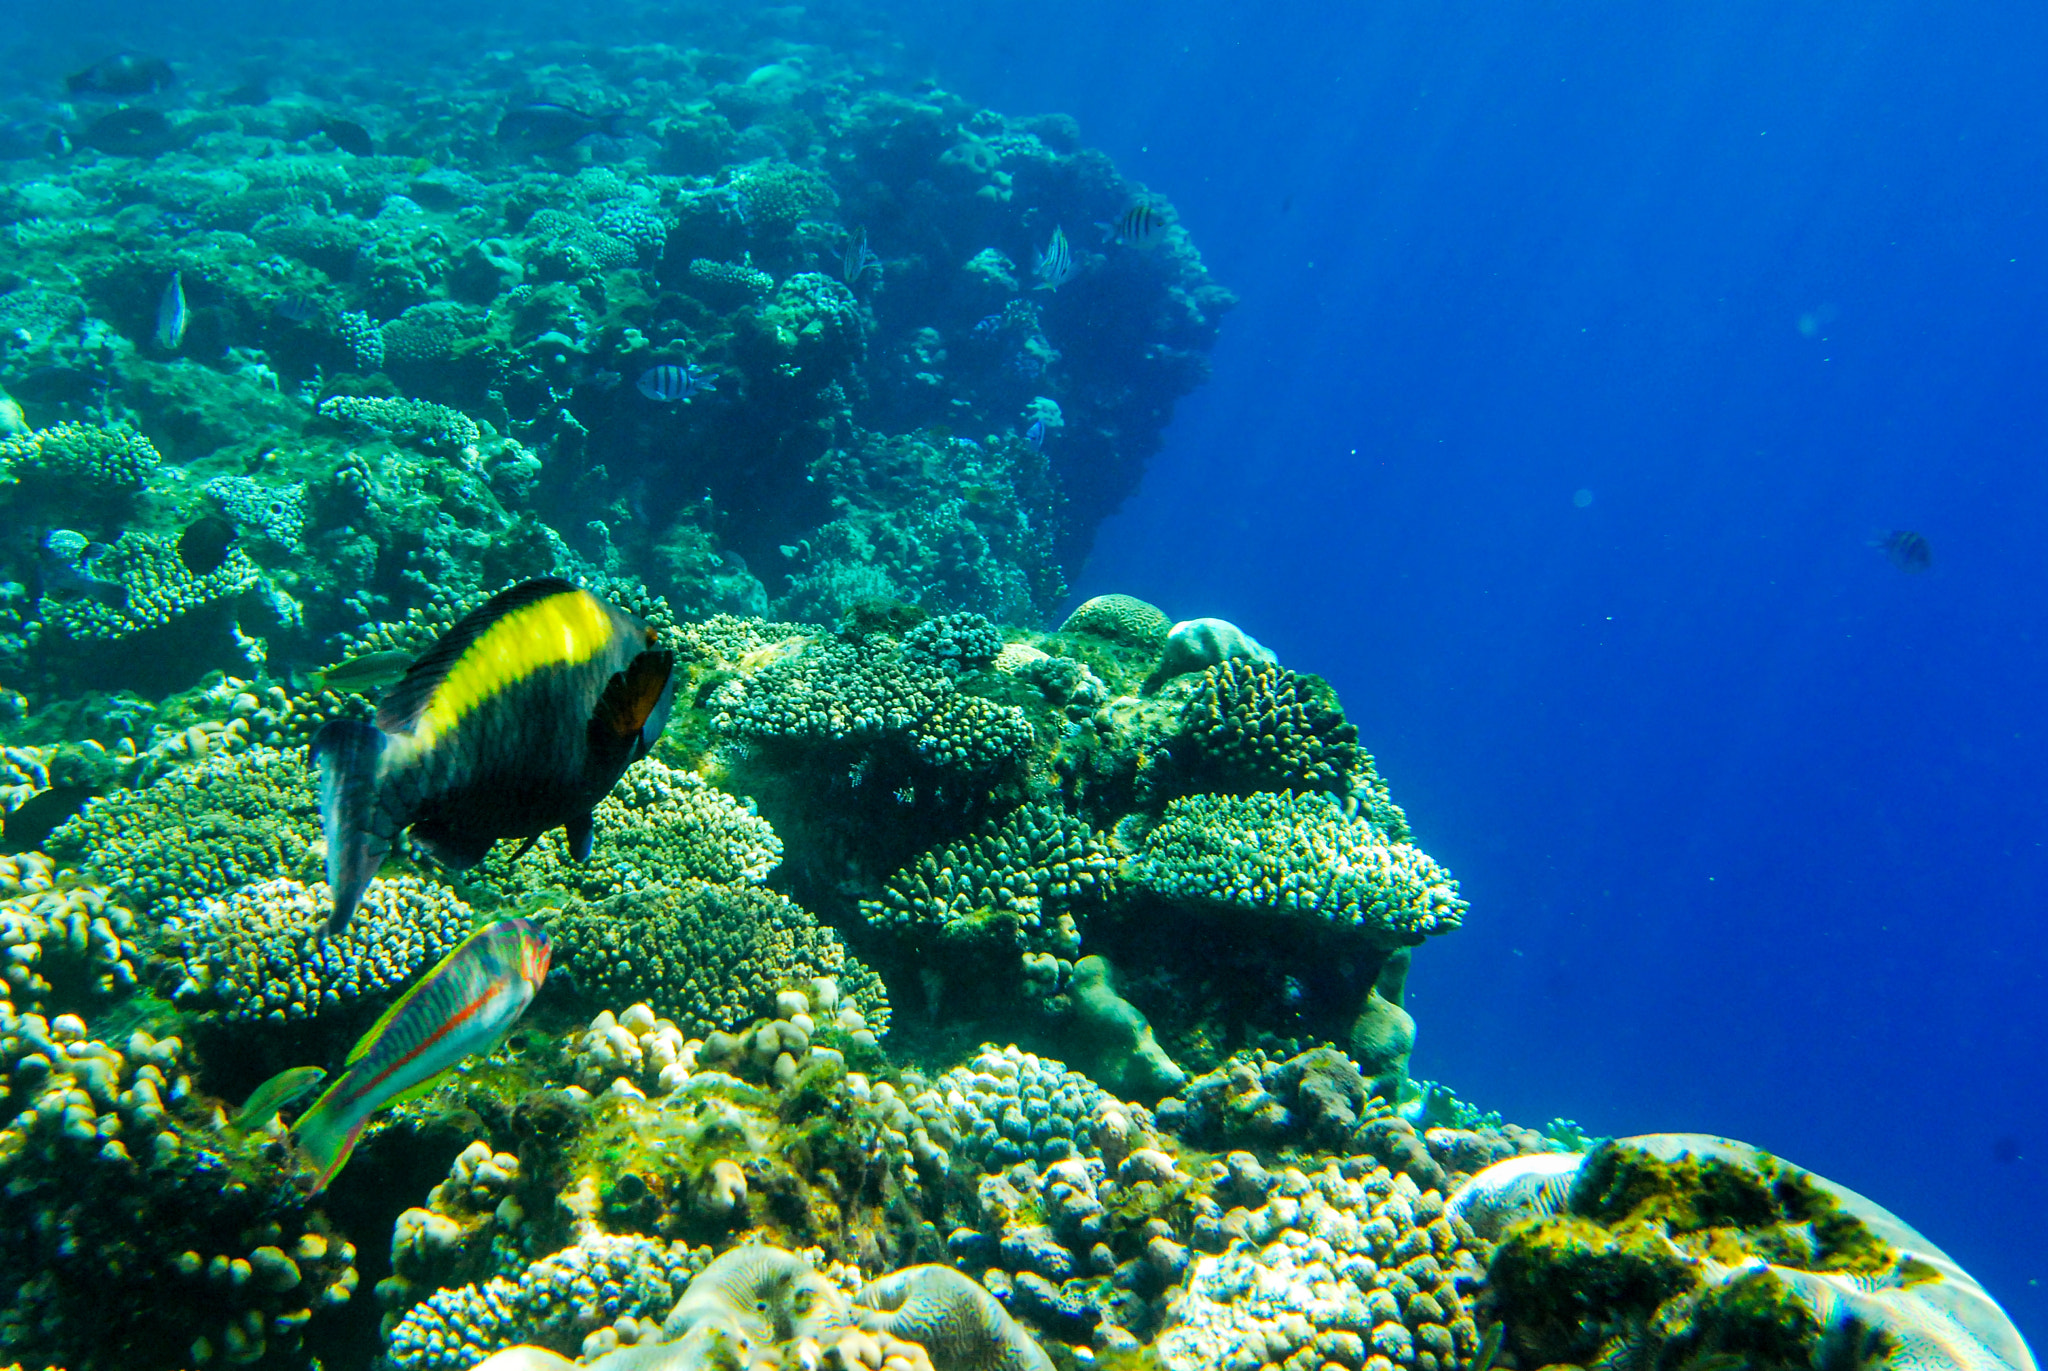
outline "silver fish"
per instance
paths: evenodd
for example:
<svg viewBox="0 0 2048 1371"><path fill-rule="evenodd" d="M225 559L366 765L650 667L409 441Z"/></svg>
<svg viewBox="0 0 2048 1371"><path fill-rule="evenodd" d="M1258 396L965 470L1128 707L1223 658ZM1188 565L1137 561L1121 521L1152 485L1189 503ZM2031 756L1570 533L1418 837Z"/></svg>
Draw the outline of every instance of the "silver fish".
<svg viewBox="0 0 2048 1371"><path fill-rule="evenodd" d="M849 286L856 285L862 276L870 270L879 270L882 264L881 259L869 247L866 229L862 228L851 237L842 257L842 279Z"/></svg>
<svg viewBox="0 0 2048 1371"><path fill-rule="evenodd" d="M182 287L182 272L175 270L159 302L155 339L160 348L168 352L177 352L181 346L188 324L187 302Z"/></svg>
<svg viewBox="0 0 2048 1371"><path fill-rule="evenodd" d="M1071 247L1062 228L1056 226L1049 242L1036 267L1036 273L1041 283L1038 288L1054 290L1074 277L1077 271Z"/></svg>

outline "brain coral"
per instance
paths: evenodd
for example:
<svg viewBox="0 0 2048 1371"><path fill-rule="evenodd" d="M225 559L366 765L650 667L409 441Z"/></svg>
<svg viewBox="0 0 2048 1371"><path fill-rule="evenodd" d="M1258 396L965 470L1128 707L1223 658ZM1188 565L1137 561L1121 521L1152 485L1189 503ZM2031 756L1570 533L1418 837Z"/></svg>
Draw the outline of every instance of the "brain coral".
<svg viewBox="0 0 2048 1371"><path fill-rule="evenodd" d="M1387 946L1410 945L1458 926L1467 904L1456 895L1456 882L1424 852L1404 843L1389 843L1367 819L1347 817L1338 800L1324 794L1240 796L1199 795L1173 801L1122 873L1136 886L1167 899L1262 914L1303 914L1358 929Z"/></svg>
<svg viewBox="0 0 2048 1371"><path fill-rule="evenodd" d="M212 1009L228 1021L309 1020L346 1009L366 998L393 993L452 949L472 929L472 912L444 888L404 876L373 879L356 916L343 932L329 937L323 928L332 903L328 886L280 879L250 886L166 920L164 929L174 967L182 975L173 997L182 1007Z"/></svg>
<svg viewBox="0 0 2048 1371"><path fill-rule="evenodd" d="M633 889L692 880L734 885L762 881L781 859L782 845L769 822L756 814L751 802L736 799L693 774L650 757L634 765L594 811L596 839L588 862L570 861L558 830L545 835L530 853L513 863L507 846L476 871L477 881L505 900L519 904L547 891L564 891L591 901Z"/></svg>
<svg viewBox="0 0 2048 1371"><path fill-rule="evenodd" d="M1121 593L1092 597L1076 608L1061 625L1061 633L1084 633L1124 642L1156 652L1164 647L1171 624L1167 614L1147 602Z"/></svg>
<svg viewBox="0 0 2048 1371"><path fill-rule="evenodd" d="M886 1030L889 1008L879 977L847 952L837 935L797 904L770 891L689 881L675 888L657 887L628 892L601 903L572 902L548 921L557 964L568 967L581 992L610 1005L644 1002L691 1034L702 1035L740 1025L773 1008L778 991L802 987L815 977L834 977L844 999L856 1005L876 1034Z"/></svg>
<svg viewBox="0 0 2048 1371"><path fill-rule="evenodd" d="M144 913L224 894L248 883L288 875L312 877L319 867L317 805L311 773L301 756L265 746L213 757L165 775L142 789L116 792L97 798L49 837L48 853L110 888L114 898Z"/></svg>

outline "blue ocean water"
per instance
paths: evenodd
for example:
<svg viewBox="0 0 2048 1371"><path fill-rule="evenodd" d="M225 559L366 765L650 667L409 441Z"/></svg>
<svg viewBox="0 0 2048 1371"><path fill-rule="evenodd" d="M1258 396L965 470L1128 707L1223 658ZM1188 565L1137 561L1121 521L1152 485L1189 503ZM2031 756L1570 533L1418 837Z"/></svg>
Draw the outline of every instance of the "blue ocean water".
<svg viewBox="0 0 2048 1371"><path fill-rule="evenodd" d="M2048 1335L2048 980L2044 584L2048 481L2048 11L2017 4L1811 3L1078 4L1044 1L924 10L931 62L968 94L1010 108L1066 109L1133 173L1172 197L1216 271L1240 293L1207 388L1185 403L1137 498L1103 529L1077 591L1141 594L1178 616L1224 615L1336 686L1428 847L1457 872L1474 907L1465 929L1417 954L1418 1070L1518 1119L1570 1114L1598 1133L1683 1128L1743 1137L1882 1199L1976 1271L2033 1339ZM1866 541L1892 527L1926 534L1933 570L1904 576Z"/></svg>

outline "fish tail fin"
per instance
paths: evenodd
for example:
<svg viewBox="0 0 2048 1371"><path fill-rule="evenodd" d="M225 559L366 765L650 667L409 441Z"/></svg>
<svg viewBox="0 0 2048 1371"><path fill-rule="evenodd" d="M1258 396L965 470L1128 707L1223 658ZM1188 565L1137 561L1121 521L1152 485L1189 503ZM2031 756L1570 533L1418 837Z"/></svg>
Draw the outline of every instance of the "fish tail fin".
<svg viewBox="0 0 2048 1371"><path fill-rule="evenodd" d="M344 928L389 849L390 839L374 832L370 825L376 800L376 765L388 736L366 721L334 719L323 727L312 742L311 754L319 770L319 800L326 845L325 874L334 899L327 929L331 934Z"/></svg>
<svg viewBox="0 0 2048 1371"><path fill-rule="evenodd" d="M317 1195L327 1187L345 1164L366 1128L371 1114L365 1113L351 1120L340 1103L341 1093L352 1073L344 1073L294 1124L291 1137L312 1170L312 1176L303 1184L307 1196Z"/></svg>
<svg viewBox="0 0 2048 1371"><path fill-rule="evenodd" d="M1116 241L1118 234L1117 226L1113 223L1097 221L1095 226L1101 231L1101 243L1108 244Z"/></svg>

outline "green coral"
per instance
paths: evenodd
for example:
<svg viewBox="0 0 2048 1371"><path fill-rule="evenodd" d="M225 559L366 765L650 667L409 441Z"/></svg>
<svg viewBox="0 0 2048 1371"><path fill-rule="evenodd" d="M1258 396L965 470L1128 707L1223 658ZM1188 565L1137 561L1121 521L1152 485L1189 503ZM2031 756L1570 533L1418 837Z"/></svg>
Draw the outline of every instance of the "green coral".
<svg viewBox="0 0 2048 1371"><path fill-rule="evenodd" d="M1022 710L959 694L950 678L937 669L906 662L890 641L873 636L852 644L820 638L746 676L736 677L721 686L711 700L715 726L727 735L751 741L805 744L901 742L932 767L983 772L1025 756L1034 737Z"/></svg>
<svg viewBox="0 0 2048 1371"><path fill-rule="evenodd" d="M1204 669L1183 712L1178 733L1166 746L1172 763L1160 770L1177 791L1243 794L1260 791L1325 792L1342 798L1356 796L1350 808L1359 809L1393 841L1405 841L1411 836L1405 813L1393 802L1368 753L1359 743L1357 729L1346 720L1334 690L1322 678L1251 660L1235 659Z"/></svg>
<svg viewBox="0 0 2048 1371"><path fill-rule="evenodd" d="M168 626L196 612L228 601L258 584L261 575L240 548L231 548L218 569L196 576L179 557L174 540L128 530L94 563L94 576L119 585L124 593L118 606L87 596L57 601L47 596L41 601L42 637L79 643L113 643Z"/></svg>
<svg viewBox="0 0 2048 1371"><path fill-rule="evenodd" d="M323 401L318 410L322 416L398 442L412 444L430 450L455 451L480 443L483 434L476 422L460 411L444 405L418 400L377 397L335 396Z"/></svg>
<svg viewBox="0 0 2048 1371"><path fill-rule="evenodd" d="M114 898L141 911L223 895L251 882L287 875L309 878L317 873L319 829L312 773L302 755L256 746L242 752L214 756L161 777L145 787L101 796L52 834L44 847L52 856L80 870L88 880L111 887Z"/></svg>
<svg viewBox="0 0 2048 1371"><path fill-rule="evenodd" d="M180 978L173 996L182 1008L213 1011L228 1022L305 1021L344 1012L367 999L390 995L446 954L472 930L472 911L444 888L407 876L374 879L346 929L330 937L324 927L333 902L326 884L280 879L253 885L164 921L171 966Z"/></svg>
<svg viewBox="0 0 2048 1371"><path fill-rule="evenodd" d="M915 937L935 937L942 941L995 939L1023 951L1054 952L1069 959L1077 952L1080 938L1069 911L1082 903L1101 899L1116 866L1105 844L1084 823L1053 805L1024 805L987 824L972 835L930 851L890 877L879 900L864 900L860 908L870 923Z"/></svg>
<svg viewBox="0 0 2048 1371"><path fill-rule="evenodd" d="M1138 888L1169 900L1261 914L1298 914L1357 929L1387 946L1410 945L1457 927L1467 906L1456 894L1456 881L1424 853L1408 844L1390 841L1367 819L1347 816L1337 799L1323 794L1286 795L1261 793L1242 797L1203 795L1174 800L1125 867L1124 874Z"/></svg>
<svg viewBox="0 0 2048 1371"><path fill-rule="evenodd" d="M509 903L525 903L548 891L562 891L590 901L653 885L695 880L731 885L762 881L781 859L782 845L768 821L758 816L751 803L734 798L694 774L650 757L634 765L595 809L595 840L589 861L571 861L559 830L544 835L529 854L510 862L510 847L503 847L479 868L473 879Z"/></svg>
<svg viewBox="0 0 2048 1371"><path fill-rule="evenodd" d="M119 508L141 490L162 459L150 440L126 425L103 429L71 422L0 440L0 470L10 470L23 495L62 503L66 509L85 508L101 511Z"/></svg>
<svg viewBox="0 0 2048 1371"><path fill-rule="evenodd" d="M1113 593L1093 597L1076 608L1062 624L1059 631L1064 634L1088 634L1147 649L1155 654L1164 647L1171 625L1169 617L1155 606L1136 597Z"/></svg>
<svg viewBox="0 0 2048 1371"><path fill-rule="evenodd" d="M547 919L559 964L567 967L580 991L605 1004L644 1003L688 1032L701 1035L744 1024L774 1005L776 994L822 976L835 977L844 1000L856 1005L876 1034L886 1030L889 1007L879 977L848 953L836 934L799 905L771 891L690 881L674 888L660 887L628 892L601 903L573 901Z"/></svg>
<svg viewBox="0 0 2048 1371"><path fill-rule="evenodd" d="M813 172L787 162L770 162L749 169L733 177L729 190L739 204L750 228L766 237L788 234L801 220L830 208L837 199L830 184Z"/></svg>

